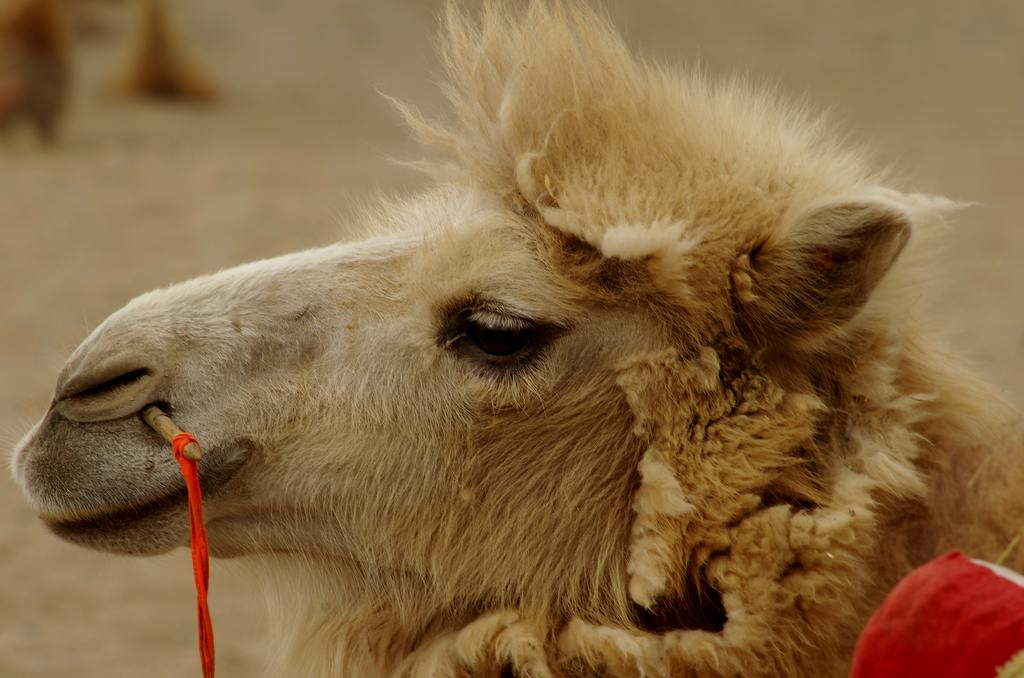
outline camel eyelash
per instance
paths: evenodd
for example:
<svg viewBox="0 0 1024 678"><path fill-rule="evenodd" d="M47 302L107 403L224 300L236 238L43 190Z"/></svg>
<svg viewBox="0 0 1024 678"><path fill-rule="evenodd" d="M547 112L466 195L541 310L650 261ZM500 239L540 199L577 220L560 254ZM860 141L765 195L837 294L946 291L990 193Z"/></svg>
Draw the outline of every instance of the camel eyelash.
<svg viewBox="0 0 1024 678"><path fill-rule="evenodd" d="M509 331L520 331L529 329L541 325L538 322L526 319L522 316L496 312L486 309L478 309L471 311L467 319L467 323L474 323L486 325L498 329Z"/></svg>
<svg viewBox="0 0 1024 678"><path fill-rule="evenodd" d="M553 323L529 319L498 304L476 302L470 305L464 305L449 312L443 324L439 343L444 348L490 372L499 371L505 376L534 364L554 338L566 329Z"/></svg>

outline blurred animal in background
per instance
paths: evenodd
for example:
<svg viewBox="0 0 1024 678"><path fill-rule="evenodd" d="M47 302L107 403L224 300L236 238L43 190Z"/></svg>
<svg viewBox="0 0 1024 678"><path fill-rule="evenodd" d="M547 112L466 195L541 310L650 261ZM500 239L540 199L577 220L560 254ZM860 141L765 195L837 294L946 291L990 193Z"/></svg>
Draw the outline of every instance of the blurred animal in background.
<svg viewBox="0 0 1024 678"><path fill-rule="evenodd" d="M108 10L112 8L120 9L125 3L120 0L62 0L63 6L66 12L68 25L76 43L99 42L111 37L114 31L109 21Z"/></svg>
<svg viewBox="0 0 1024 678"><path fill-rule="evenodd" d="M187 55L178 33L172 29L164 3L160 0L143 0L140 9L139 27L134 48L125 72L115 84L115 89L123 95L208 103L217 97L217 89L208 75Z"/></svg>
<svg viewBox="0 0 1024 678"><path fill-rule="evenodd" d="M64 111L70 80L70 42L62 9L57 0L25 0L12 6L0 20L0 132L7 132L21 121L33 127L40 140L49 144L55 140L60 119Z"/></svg>

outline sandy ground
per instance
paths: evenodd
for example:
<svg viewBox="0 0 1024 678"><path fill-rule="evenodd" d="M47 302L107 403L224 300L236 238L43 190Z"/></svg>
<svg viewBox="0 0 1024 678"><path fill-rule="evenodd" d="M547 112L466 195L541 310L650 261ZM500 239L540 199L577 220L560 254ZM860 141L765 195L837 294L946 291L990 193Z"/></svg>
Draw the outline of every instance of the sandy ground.
<svg viewBox="0 0 1024 678"><path fill-rule="evenodd" d="M344 234L347 214L377 193L415 189L421 179L386 162L385 156L410 157L416 153L375 88L431 106L439 103L431 81L437 67L432 48L436 2L176 0L176 17L195 54L224 86L224 101L204 110L115 101L104 91L125 53L130 7L118 2L102 10L109 33L78 48L75 97L62 144L43 151L26 134L0 145L0 444L9 448L47 407L58 368L77 342L109 313L143 290L252 259L328 242ZM635 46L657 59L700 60L714 73L743 70L834 112L840 125L917 189L982 203L958 217L933 285L921 301L947 327L954 345L1020 403L1024 398L1024 232L1024 73L1024 4L917 1L898 3L647 1L613 3L612 11ZM191 578L185 551L151 559L128 559L93 553L60 543L38 523L5 473L0 477L0 677L196 676ZM212 601L218 641L219 674L225 678L259 674L264 633L259 590L237 563L214 564Z"/></svg>

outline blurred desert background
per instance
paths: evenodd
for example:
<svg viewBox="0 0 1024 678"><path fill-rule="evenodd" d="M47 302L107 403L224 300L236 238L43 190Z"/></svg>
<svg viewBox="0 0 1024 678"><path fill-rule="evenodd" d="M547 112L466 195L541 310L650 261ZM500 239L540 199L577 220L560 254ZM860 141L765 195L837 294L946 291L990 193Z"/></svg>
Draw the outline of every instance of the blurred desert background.
<svg viewBox="0 0 1024 678"><path fill-rule="evenodd" d="M26 127L0 139L0 442L6 450L45 412L59 368L70 351L104 317L144 290L245 261L321 244L343 237L358 207L379 194L415 190L424 179L387 161L419 154L377 90L439 110L434 21L442 3L434 0L167 0L168 15L188 54L220 91L217 101L198 105L117 97L110 85L124 70L138 26L139 4L128 1L65 0L72 14L70 100L56 143L45 146ZM946 329L954 346L1020 404L1024 396L1024 4L1007 1L978 3L926 0L887 2L613 0L606 5L638 52L663 61L701 61L711 73L745 72L832 112L838 126L916 190L980 203L954 219L930 289L920 301ZM188 554L183 550L159 558L129 559L88 552L57 541L36 520L5 471L0 479L0 677L159 677L198 675L192 583ZM237 562L213 562L212 606L217 638L218 674L226 678L259 675L264 635L261 593ZM0 0L0 11L17 3Z"/></svg>

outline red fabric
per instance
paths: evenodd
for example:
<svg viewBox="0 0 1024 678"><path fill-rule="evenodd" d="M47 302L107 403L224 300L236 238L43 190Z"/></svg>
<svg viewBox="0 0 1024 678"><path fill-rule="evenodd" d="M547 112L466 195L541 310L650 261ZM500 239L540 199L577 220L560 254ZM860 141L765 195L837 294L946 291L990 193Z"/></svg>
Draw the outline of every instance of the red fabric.
<svg viewBox="0 0 1024 678"><path fill-rule="evenodd" d="M930 678L993 678L998 668L1024 647L1024 588L955 552L950 552L911 572L895 587L869 621L859 640L854 656L851 678L926 676Z"/></svg>
<svg viewBox="0 0 1024 678"><path fill-rule="evenodd" d="M174 455L179 464L187 489L191 536L190 543L197 599L198 637L201 666L204 678L214 678L214 642L212 624L207 600L209 577L209 567L208 548L202 510L202 501L197 462L184 456L183 449L190 443L199 443L191 433L184 432L175 436L172 441Z"/></svg>

